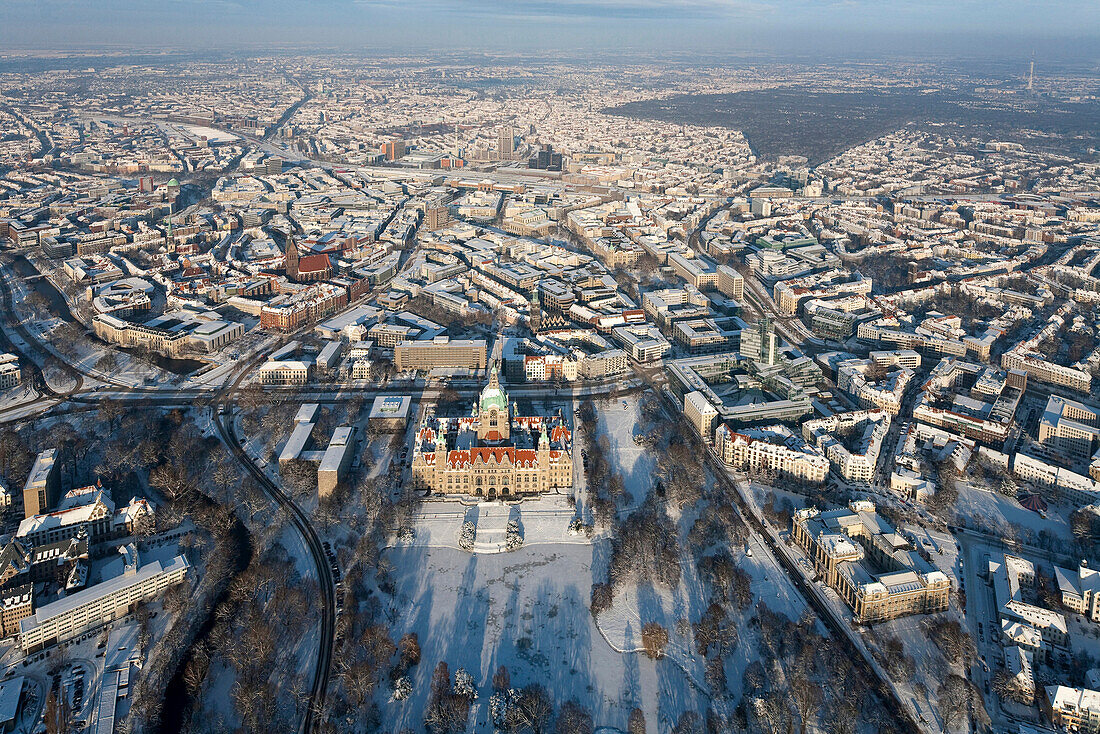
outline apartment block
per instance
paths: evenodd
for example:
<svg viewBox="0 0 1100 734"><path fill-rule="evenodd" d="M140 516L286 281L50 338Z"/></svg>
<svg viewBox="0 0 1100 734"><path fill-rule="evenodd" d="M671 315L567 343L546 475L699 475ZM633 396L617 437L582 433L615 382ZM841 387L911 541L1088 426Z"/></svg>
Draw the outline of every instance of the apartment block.
<svg viewBox="0 0 1100 734"><path fill-rule="evenodd" d="M8 353L0 354L0 390L7 390L20 384L22 375L17 357L13 354Z"/></svg>
<svg viewBox="0 0 1100 734"><path fill-rule="evenodd" d="M125 568L121 573L100 583L38 608L33 614L20 621L20 644L25 654L30 654L68 640L120 618L133 611L139 603L155 597L169 587L182 582L191 566L184 556L177 556L166 564L156 560L140 566L136 549L132 545L123 549L126 556Z"/></svg>
<svg viewBox="0 0 1100 734"><path fill-rule="evenodd" d="M1070 570L1055 566L1055 578L1065 607L1094 621L1100 623L1100 571L1090 568L1084 560L1076 570Z"/></svg>

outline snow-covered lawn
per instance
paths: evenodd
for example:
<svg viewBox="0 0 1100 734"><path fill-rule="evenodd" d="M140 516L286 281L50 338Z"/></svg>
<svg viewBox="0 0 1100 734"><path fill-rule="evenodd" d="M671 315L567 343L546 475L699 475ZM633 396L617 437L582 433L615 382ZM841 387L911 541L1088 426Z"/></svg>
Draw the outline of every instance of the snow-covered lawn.
<svg viewBox="0 0 1100 734"><path fill-rule="evenodd" d="M597 403L598 429L599 436L607 436L611 449L610 459L613 470L622 476L626 490L632 494L637 502L641 502L652 487L656 472L657 460L655 453L643 446L635 444L634 435L644 432L647 422L642 414L640 393L607 403Z"/></svg>
<svg viewBox="0 0 1100 734"><path fill-rule="evenodd" d="M684 710L705 711L705 700L672 660L651 661L641 653L620 653L605 641L588 610L593 565L601 566L605 545L537 545L502 554L473 554L449 548L401 547L386 551L395 568L397 617L393 629L395 639L408 632L417 632L422 650L421 664L412 670L413 694L404 702L385 701L388 694L379 695L384 719L393 730L420 729L432 671L439 660L447 661L452 672L461 666L472 673L479 687L476 732L491 732L487 706L493 674L502 663L509 669L513 686L541 683L558 703L574 698L590 708L597 725L625 729L630 709L640 706L654 730L667 731ZM633 612L623 614L624 619L639 616ZM628 600L616 600L626 609ZM639 627L632 632L640 640Z"/></svg>
<svg viewBox="0 0 1100 734"><path fill-rule="evenodd" d="M1009 537L1016 535L1021 541L1034 543L1034 537L1044 529L1058 538L1072 539L1066 509L1051 503L1045 518L1023 507L1014 499L994 491L985 489L963 482L958 482L959 495L954 507L955 513L972 524L981 523L996 530Z"/></svg>
<svg viewBox="0 0 1100 734"><path fill-rule="evenodd" d="M455 500L425 502L418 511L412 539L397 540L398 545L443 548L459 548L458 539L464 522L472 522L477 528L474 551L479 552L499 552L503 550L506 529L509 521L517 521L521 526L524 546L555 543L590 544L590 540L584 533L570 533L569 526L576 513L564 495L549 494L521 502L508 504L497 502L465 503Z"/></svg>
<svg viewBox="0 0 1100 734"><path fill-rule="evenodd" d="M1100 661L1100 624L1093 622L1081 615L1062 609L1067 619L1070 642L1070 648L1073 653L1085 652L1095 660Z"/></svg>

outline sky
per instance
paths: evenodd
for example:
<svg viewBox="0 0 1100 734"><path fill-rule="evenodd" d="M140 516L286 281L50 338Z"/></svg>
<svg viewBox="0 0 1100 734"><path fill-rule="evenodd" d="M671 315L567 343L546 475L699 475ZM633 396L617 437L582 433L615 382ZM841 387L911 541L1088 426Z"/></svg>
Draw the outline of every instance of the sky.
<svg viewBox="0 0 1100 734"><path fill-rule="evenodd" d="M296 45L337 47L342 49L427 51L479 49L488 51L615 50L689 53L695 50L736 54L766 52L779 54L822 53L858 56L879 54L1012 56L1051 53L1095 63L1100 45L1100 0L41 0L39 0L0 0L0 43L9 50L32 49L73 50L100 47L194 49L231 49Z"/></svg>

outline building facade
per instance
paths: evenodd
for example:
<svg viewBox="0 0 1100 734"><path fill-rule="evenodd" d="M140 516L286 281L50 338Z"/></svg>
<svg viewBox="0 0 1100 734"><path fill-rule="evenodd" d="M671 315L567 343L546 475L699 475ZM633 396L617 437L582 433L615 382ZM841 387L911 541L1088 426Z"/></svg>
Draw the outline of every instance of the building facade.
<svg viewBox="0 0 1100 734"><path fill-rule="evenodd" d="M429 490L433 494L462 494L487 498L511 498L557 490L569 490L573 485L572 433L561 416L517 416L500 384L495 367L470 416L451 418L427 416L416 433L412 464L413 483L416 488Z"/></svg>
<svg viewBox="0 0 1100 734"><path fill-rule="evenodd" d="M4 353L0 355L0 390L5 390L17 386L21 381L21 372L18 359L14 354Z"/></svg>
<svg viewBox="0 0 1100 734"><path fill-rule="evenodd" d="M743 429L736 433L723 423L715 432L715 450L724 463L738 470L754 472L767 471L782 476L812 483L824 483L829 471L829 461L817 450L801 442L786 427L778 425L757 429Z"/></svg>
<svg viewBox="0 0 1100 734"><path fill-rule="evenodd" d="M136 552L130 547L132 555L128 558L125 570L117 576L43 606L20 622L20 643L25 653L29 654L65 641L115 620L134 610L139 603L157 595L169 587L183 581L191 565L184 556L177 556L166 565L156 560L139 567Z"/></svg>
<svg viewBox="0 0 1100 734"><path fill-rule="evenodd" d="M815 508L799 510L792 519L792 538L810 559L819 578L837 592L852 609L856 620L861 623L882 622L908 614L941 612L948 608L951 583L947 576L922 559L894 530L877 516L874 504L867 501L854 501L847 508L823 513Z"/></svg>
<svg viewBox="0 0 1100 734"><path fill-rule="evenodd" d="M451 340L446 337L437 337L430 341L408 341L397 344L394 349L394 363L397 370L429 370L437 368L485 369L487 360L487 346L485 340Z"/></svg>

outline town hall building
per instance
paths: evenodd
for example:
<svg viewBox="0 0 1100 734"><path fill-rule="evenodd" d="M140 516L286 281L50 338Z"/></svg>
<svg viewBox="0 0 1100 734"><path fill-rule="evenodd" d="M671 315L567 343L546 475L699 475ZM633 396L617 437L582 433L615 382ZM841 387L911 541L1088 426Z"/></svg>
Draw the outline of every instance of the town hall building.
<svg viewBox="0 0 1100 734"><path fill-rule="evenodd" d="M500 386L497 371L495 367L470 415L459 417L426 416L417 430L413 452L412 473L414 488L430 490L431 494L462 494L490 499L519 497L573 487L573 466L570 429L561 414L554 416L518 416L516 406L510 406L507 395Z"/></svg>

